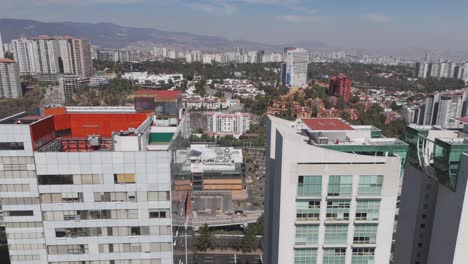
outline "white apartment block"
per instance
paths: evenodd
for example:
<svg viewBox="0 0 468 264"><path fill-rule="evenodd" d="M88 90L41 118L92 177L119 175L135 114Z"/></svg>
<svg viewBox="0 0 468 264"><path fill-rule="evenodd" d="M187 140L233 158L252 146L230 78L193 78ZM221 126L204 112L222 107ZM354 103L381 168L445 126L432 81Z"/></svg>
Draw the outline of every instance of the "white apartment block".
<svg viewBox="0 0 468 264"><path fill-rule="evenodd" d="M290 86L303 86L307 84L307 76L309 59L309 55L307 50L301 49L289 49L286 54L286 84Z"/></svg>
<svg viewBox="0 0 468 264"><path fill-rule="evenodd" d="M350 264L373 263L390 263L392 238L401 170L402 159L396 152L405 156L407 145L397 139L379 137L376 129L370 126L351 126L338 119L309 119L292 122L270 116L268 123L266 160L267 166L265 209L264 251L265 263L274 264L320 264L339 263Z"/></svg>
<svg viewBox="0 0 468 264"><path fill-rule="evenodd" d="M422 124L427 125L435 125L440 126L443 128L457 128L458 125L454 118L466 117L468 114L468 87L460 90L450 92L442 93L438 93L431 95L426 98L424 113L424 120Z"/></svg>
<svg viewBox="0 0 468 264"><path fill-rule="evenodd" d="M57 74L61 73L78 75L84 79L89 78L93 73L91 47L89 41L66 36L53 37L47 36L40 36L29 40L23 38L21 39L13 40L12 43L14 57L19 63L21 73L30 74Z"/></svg>
<svg viewBox="0 0 468 264"><path fill-rule="evenodd" d="M172 229L172 212L177 196L171 201L171 142L158 142L158 128L146 114L119 112L106 113L68 112L54 109L55 114L41 117L18 114L0 121L0 196L2 200L11 264L159 264L186 263L187 257L179 253L180 260L173 256L173 247L180 246L179 239L173 242ZM178 127L172 130L172 141L181 133ZM176 216L181 216L183 212L178 207ZM169 128L163 128L165 137Z"/></svg>
<svg viewBox="0 0 468 264"><path fill-rule="evenodd" d="M250 128L250 114L246 113L242 113L228 114L217 112L207 113L207 127L209 132L217 136L232 135L237 138L248 131Z"/></svg>
<svg viewBox="0 0 468 264"><path fill-rule="evenodd" d="M159 85L176 84L182 81L183 79L183 75L181 74L160 74L156 75L154 74L150 74L147 72L127 72L129 73L124 73L122 76L123 79L131 80L135 82L140 85Z"/></svg>
<svg viewBox="0 0 468 264"><path fill-rule="evenodd" d="M401 118L407 122L409 124L422 124L422 111L424 110L421 106L417 105L413 106L406 106L402 108L401 113Z"/></svg>
<svg viewBox="0 0 468 264"><path fill-rule="evenodd" d="M6 59L0 59L0 98L17 98L22 96L22 91L18 64L14 60Z"/></svg>
<svg viewBox="0 0 468 264"><path fill-rule="evenodd" d="M13 54L14 58L19 65L20 73L25 74L36 73L34 61L34 57L32 41L30 41L25 38L19 38L21 39L12 40L12 46Z"/></svg>
<svg viewBox="0 0 468 264"><path fill-rule="evenodd" d="M0 31L0 59L4 59L5 52L3 43L2 39L2 35Z"/></svg>
<svg viewBox="0 0 468 264"><path fill-rule="evenodd" d="M59 87L63 96L62 101L64 101L68 100L72 98L74 93L78 91L81 87L82 82L81 81L80 77L76 75L63 75L59 77Z"/></svg>

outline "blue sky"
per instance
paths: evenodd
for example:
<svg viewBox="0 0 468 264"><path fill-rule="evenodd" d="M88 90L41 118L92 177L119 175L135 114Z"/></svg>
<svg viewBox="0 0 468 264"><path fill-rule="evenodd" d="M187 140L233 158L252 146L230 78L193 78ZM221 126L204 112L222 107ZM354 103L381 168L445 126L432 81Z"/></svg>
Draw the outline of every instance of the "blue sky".
<svg viewBox="0 0 468 264"><path fill-rule="evenodd" d="M180 31L219 36L231 39L240 39L279 44L308 41L318 41L341 47L388 48L407 48L412 47L460 50L468 50L467 17L468 0L447 0L443 1L427 0L0 0L0 17L7 18L35 19L42 21L111 22L127 26L149 27L173 31Z"/></svg>

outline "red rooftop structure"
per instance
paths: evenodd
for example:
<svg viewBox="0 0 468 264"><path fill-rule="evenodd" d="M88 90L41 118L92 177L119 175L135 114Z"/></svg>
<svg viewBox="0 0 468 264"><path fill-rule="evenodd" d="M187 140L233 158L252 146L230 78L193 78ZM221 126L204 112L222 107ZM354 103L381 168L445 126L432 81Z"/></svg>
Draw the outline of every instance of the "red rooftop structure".
<svg viewBox="0 0 468 264"><path fill-rule="evenodd" d="M312 119L304 119L302 120L310 129L318 131L323 131L328 130L326 131L347 130L355 130L351 126L342 120L338 118L314 118Z"/></svg>
<svg viewBox="0 0 468 264"><path fill-rule="evenodd" d="M161 100L177 100L177 99L181 93L181 92L176 90L172 91L168 90L138 90L135 92L135 96L154 96L156 99Z"/></svg>
<svg viewBox="0 0 468 264"><path fill-rule="evenodd" d="M328 93L331 96L338 96L343 97L344 101L348 104L351 98L351 85L352 81L345 75L341 73L336 76L335 76L330 79L330 83Z"/></svg>

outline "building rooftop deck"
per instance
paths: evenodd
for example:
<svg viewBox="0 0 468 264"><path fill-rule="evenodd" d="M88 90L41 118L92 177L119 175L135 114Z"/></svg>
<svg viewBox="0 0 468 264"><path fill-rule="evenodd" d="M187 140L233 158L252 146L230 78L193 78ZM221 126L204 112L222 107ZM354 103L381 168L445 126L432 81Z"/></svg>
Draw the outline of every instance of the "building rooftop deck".
<svg viewBox="0 0 468 264"><path fill-rule="evenodd" d="M93 141L85 138L57 138L50 142L36 151L41 152L83 152L106 151L113 151L113 140L110 138L101 138L97 139L96 143L93 143Z"/></svg>

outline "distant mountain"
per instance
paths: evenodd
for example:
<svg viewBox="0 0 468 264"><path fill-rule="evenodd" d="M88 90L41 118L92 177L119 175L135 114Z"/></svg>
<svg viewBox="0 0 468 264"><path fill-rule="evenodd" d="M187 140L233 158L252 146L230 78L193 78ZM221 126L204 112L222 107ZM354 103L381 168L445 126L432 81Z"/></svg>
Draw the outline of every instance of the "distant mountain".
<svg viewBox="0 0 468 264"><path fill-rule="evenodd" d="M230 49L234 47L241 47L251 49L280 50L282 46L276 45L271 45L248 41L230 40L221 37L207 36L181 32L172 32L149 28L141 28L120 26L112 23L99 23L95 24L91 23L61 22L41 22L32 20L12 19L0 19L0 31L2 34L4 42L8 42L21 36L30 37L41 35L69 35L88 39L96 46L108 48L125 48L131 46L141 47L155 45L164 45L185 48L205 50L223 50Z"/></svg>
<svg viewBox="0 0 468 264"><path fill-rule="evenodd" d="M312 41L311 42L307 41L308 42L296 42L283 45L286 47L298 47L306 49L320 49L331 48L335 48L331 46L322 42Z"/></svg>

